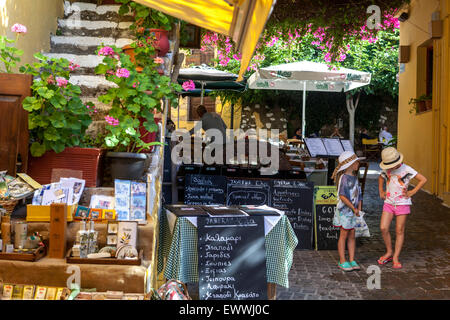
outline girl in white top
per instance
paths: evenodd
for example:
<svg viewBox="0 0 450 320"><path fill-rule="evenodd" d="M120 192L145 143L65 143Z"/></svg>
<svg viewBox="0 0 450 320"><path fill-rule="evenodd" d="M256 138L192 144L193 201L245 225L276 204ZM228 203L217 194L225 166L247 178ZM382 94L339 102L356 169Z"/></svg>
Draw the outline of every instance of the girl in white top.
<svg viewBox="0 0 450 320"><path fill-rule="evenodd" d="M386 247L386 253L377 261L381 266L393 260L393 268L398 269L402 268L402 264L399 261L399 257L404 241L404 233L407 216L410 214L410 207L412 204L411 197L419 191L428 180L412 168L403 163L403 155L394 148L385 148L382 153L382 160L380 166L383 170L379 178L379 190L380 198L384 200L384 204L380 227L381 231ZM391 236L390 238L389 227L395 215L396 219L396 237L395 250L393 255ZM414 189L408 190L409 183L415 177L419 182ZM383 189L386 182L386 191Z"/></svg>

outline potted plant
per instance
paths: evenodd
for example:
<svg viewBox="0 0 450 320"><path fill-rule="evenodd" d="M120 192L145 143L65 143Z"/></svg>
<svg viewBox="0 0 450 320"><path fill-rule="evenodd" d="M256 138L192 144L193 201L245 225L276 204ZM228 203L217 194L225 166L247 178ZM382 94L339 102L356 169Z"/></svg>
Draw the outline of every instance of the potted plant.
<svg viewBox="0 0 450 320"><path fill-rule="evenodd" d="M27 33L27 27L17 23L11 27L11 32L16 34L15 39L10 39L5 36L0 36L0 95L4 95L18 97L17 104L13 107L11 103L7 103L0 102L2 112L2 116L7 115L10 120L15 123L13 131L8 134L13 135L17 134L17 140L1 147L0 154L2 165L7 165L2 169L7 169L9 174L14 176L17 168L17 158L20 157L22 165L21 171L26 172L28 160L28 146L24 146L29 139L28 134L27 113L20 105L25 97L31 95L30 87L32 83L32 76L16 73L15 68L20 61L24 51L16 48L19 38L23 35ZM8 129L3 128L5 134ZM12 140L13 136L8 139Z"/></svg>
<svg viewBox="0 0 450 320"><path fill-rule="evenodd" d="M171 47L168 38L168 33L172 28L172 24L178 20L161 12L135 2L131 0L117 0L115 1L122 4L119 10L119 14L122 15L132 12L135 18L135 20L130 27L130 28L135 34L138 39L147 41L151 39L153 45L157 51L157 56L165 56ZM131 46L126 46L122 49L129 51L133 49Z"/></svg>
<svg viewBox="0 0 450 320"><path fill-rule="evenodd" d="M92 121L91 116L98 111L92 102L83 103L80 98L81 90L79 86L74 85L69 82L70 72L78 67L64 58L58 59L47 57L37 52L34 56L39 62L28 64L20 68L21 72L34 76L35 78L31 87L32 91L32 96L26 98L23 103L23 107L28 113L28 119L30 139L30 157L28 174L43 185L51 182L52 170L56 168L82 171L87 186L92 187L98 186L100 179L99 175L102 150L98 148L91 148L83 142L86 130Z"/></svg>
<svg viewBox="0 0 450 320"><path fill-rule="evenodd" d="M414 106L410 111L410 113L414 113L412 112L419 113L424 112L432 109L432 96L423 95L418 98L411 98L409 102L410 105L414 105Z"/></svg>
<svg viewBox="0 0 450 320"><path fill-rule="evenodd" d="M148 142L147 135L157 132L158 126L155 122L154 113L162 111L162 99L167 98L173 106L177 104L177 97L176 92L181 90L180 85L171 83L169 77L161 76L156 70L158 63L153 60L147 59L147 63L139 73L128 56L120 48L101 46L97 52L104 57L103 62L96 67L95 73L105 75L106 79L117 85L109 89L106 94L99 97L99 101L112 106L109 115L105 117L107 134L105 138L105 144L109 151L106 156L111 158L111 171L113 179L140 179L144 173L147 156L143 151L160 143L155 141Z"/></svg>

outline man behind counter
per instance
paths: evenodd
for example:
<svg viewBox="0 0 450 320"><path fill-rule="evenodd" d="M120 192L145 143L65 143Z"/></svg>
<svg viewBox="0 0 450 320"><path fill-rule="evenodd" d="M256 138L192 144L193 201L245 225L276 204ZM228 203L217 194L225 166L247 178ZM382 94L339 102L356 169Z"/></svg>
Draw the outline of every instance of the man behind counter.
<svg viewBox="0 0 450 320"><path fill-rule="evenodd" d="M216 113L208 112L204 105L199 105L196 110L200 118L201 127L205 132L210 129L215 129L219 130L222 134L224 142L226 138L226 133L227 127L221 117ZM200 130L200 125L196 125L190 131L191 136L196 131Z"/></svg>

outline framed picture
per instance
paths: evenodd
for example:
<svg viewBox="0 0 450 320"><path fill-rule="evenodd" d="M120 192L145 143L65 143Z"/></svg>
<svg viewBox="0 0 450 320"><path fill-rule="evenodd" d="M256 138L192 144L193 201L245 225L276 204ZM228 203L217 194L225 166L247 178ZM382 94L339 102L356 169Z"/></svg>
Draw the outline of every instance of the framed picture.
<svg viewBox="0 0 450 320"><path fill-rule="evenodd" d="M87 207L82 206L78 206L76 211L74 215L74 220L81 220L86 219L89 217L90 213L90 209Z"/></svg>
<svg viewBox="0 0 450 320"><path fill-rule="evenodd" d="M118 240L118 236L116 235L108 235L107 238L107 245L110 246L116 246L118 241L116 240Z"/></svg>
<svg viewBox="0 0 450 320"><path fill-rule="evenodd" d="M102 219L105 220L116 220L116 211L113 209L105 209L103 210Z"/></svg>
<svg viewBox="0 0 450 320"><path fill-rule="evenodd" d="M108 222L108 228L107 230L108 234L113 234L117 235L118 231L118 222Z"/></svg>
<svg viewBox="0 0 450 320"><path fill-rule="evenodd" d="M102 209L98 209L92 208L91 210L90 208L89 219L92 220L97 221L102 220L102 215L103 211Z"/></svg>
<svg viewBox="0 0 450 320"><path fill-rule="evenodd" d="M195 25L191 24L187 24L184 28L183 32L187 37L188 38L179 45L184 48L195 49L200 49L201 47L201 28Z"/></svg>

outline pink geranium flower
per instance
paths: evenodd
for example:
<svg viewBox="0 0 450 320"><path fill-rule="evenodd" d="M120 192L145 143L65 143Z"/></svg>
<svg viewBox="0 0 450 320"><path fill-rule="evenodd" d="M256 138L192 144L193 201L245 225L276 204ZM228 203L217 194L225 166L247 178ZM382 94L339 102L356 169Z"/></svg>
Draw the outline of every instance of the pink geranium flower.
<svg viewBox="0 0 450 320"><path fill-rule="evenodd" d="M115 117L105 116L105 118L106 122L110 125L115 126L119 125L119 120L114 118Z"/></svg>
<svg viewBox="0 0 450 320"><path fill-rule="evenodd" d="M68 83L68 80L67 79L58 77L59 78L56 78L57 85L60 87L66 87Z"/></svg>
<svg viewBox="0 0 450 320"><path fill-rule="evenodd" d="M125 68L119 68L116 73L116 76L120 78L128 78L130 75L130 71Z"/></svg>
<svg viewBox="0 0 450 320"><path fill-rule="evenodd" d="M154 59L154 63L159 64L163 64L164 62L164 61L161 57L157 57Z"/></svg>
<svg viewBox="0 0 450 320"><path fill-rule="evenodd" d="M14 24L11 28L11 31L17 33L27 33L27 28L25 26L18 23Z"/></svg>
<svg viewBox="0 0 450 320"><path fill-rule="evenodd" d="M72 61L71 61L69 65L69 69L70 71L74 71L76 69L80 67L80 65L76 64Z"/></svg>
<svg viewBox="0 0 450 320"><path fill-rule="evenodd" d="M186 81L182 84L182 88L186 91L191 91L195 89L195 83L191 80L187 81Z"/></svg>
<svg viewBox="0 0 450 320"><path fill-rule="evenodd" d="M105 56L113 56L115 54L114 50L110 47L108 46L106 46L104 47L99 50L98 55Z"/></svg>

